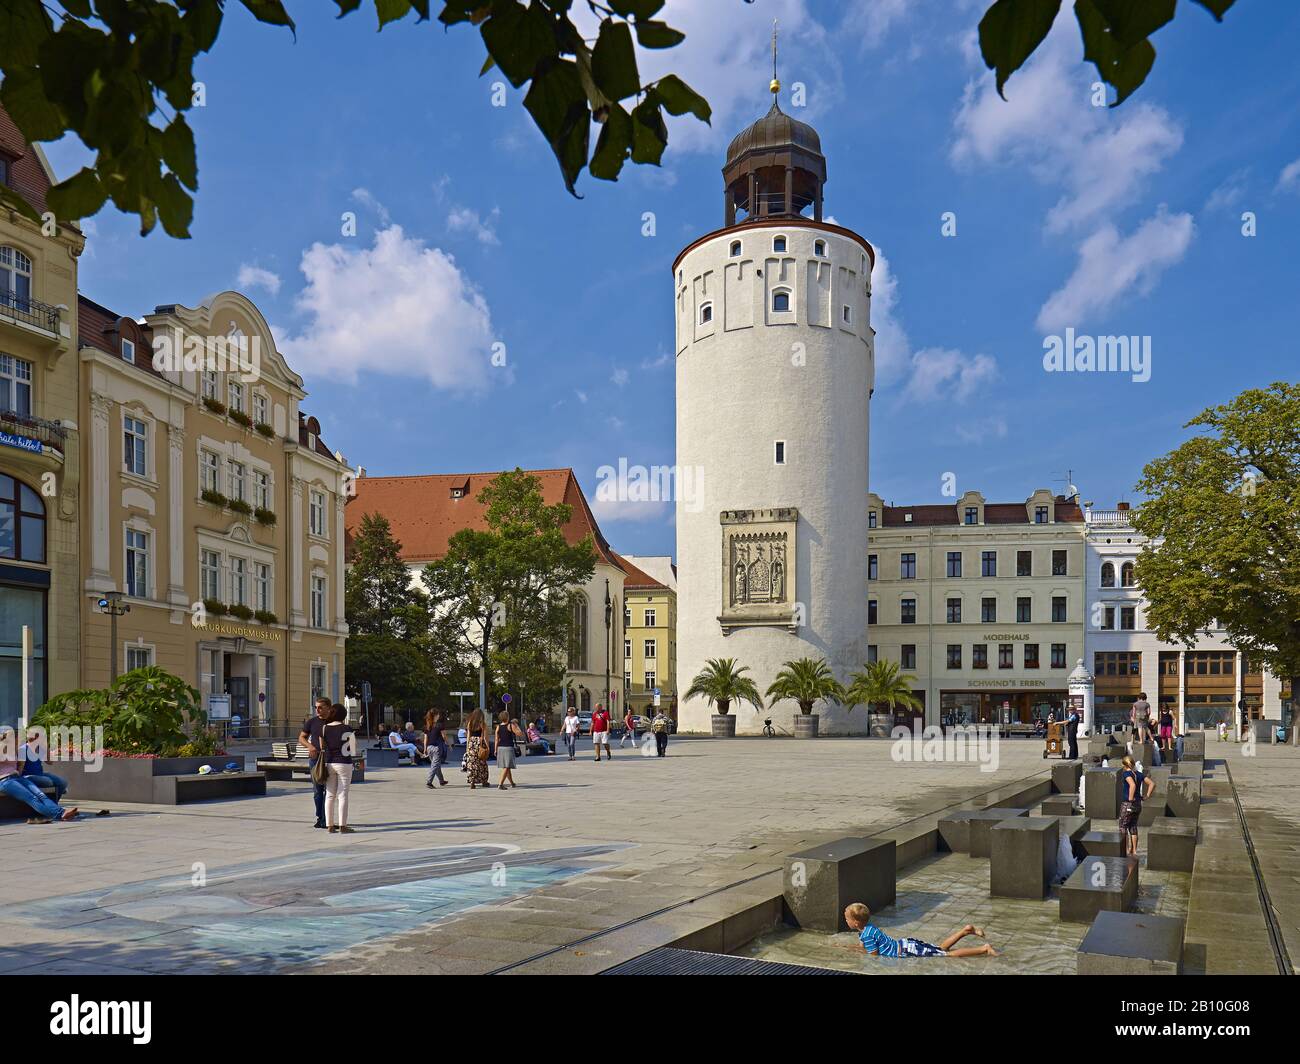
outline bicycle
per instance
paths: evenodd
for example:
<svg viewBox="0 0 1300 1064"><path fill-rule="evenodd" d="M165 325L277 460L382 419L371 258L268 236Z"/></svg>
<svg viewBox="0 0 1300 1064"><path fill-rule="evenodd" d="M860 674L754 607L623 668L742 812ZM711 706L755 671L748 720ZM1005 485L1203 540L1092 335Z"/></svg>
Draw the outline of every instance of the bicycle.
<svg viewBox="0 0 1300 1064"><path fill-rule="evenodd" d="M776 733L773 727L771 717L764 720L763 734L767 737L776 737Z"/></svg>

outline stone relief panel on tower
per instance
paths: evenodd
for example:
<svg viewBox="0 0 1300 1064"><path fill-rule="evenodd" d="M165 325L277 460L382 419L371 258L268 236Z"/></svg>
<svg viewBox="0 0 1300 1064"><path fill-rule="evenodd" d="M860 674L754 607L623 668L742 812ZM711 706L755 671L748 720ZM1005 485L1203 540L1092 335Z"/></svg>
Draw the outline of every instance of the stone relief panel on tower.
<svg viewBox="0 0 1300 1064"><path fill-rule="evenodd" d="M720 514L722 533L723 600L719 622L724 632L747 626L795 626L795 579L797 555L798 509L787 507L770 509L725 511Z"/></svg>

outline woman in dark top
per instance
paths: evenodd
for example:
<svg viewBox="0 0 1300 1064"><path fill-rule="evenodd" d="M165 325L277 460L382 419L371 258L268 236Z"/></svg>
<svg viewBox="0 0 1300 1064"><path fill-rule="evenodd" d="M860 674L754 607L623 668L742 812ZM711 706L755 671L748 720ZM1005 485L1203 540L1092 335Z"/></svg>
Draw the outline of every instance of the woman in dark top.
<svg viewBox="0 0 1300 1064"><path fill-rule="evenodd" d="M522 733L517 723L509 718L508 711L503 710L499 715L495 733L495 741L497 764L501 771L499 789L507 789L507 784L512 788L517 787L512 774L516 761L514 742L516 737L522 737Z"/></svg>
<svg viewBox="0 0 1300 1064"><path fill-rule="evenodd" d="M1162 748L1167 754L1173 752L1173 740L1174 716L1167 703L1160 709L1159 720L1159 734Z"/></svg>
<svg viewBox="0 0 1300 1064"><path fill-rule="evenodd" d="M347 713L342 705L335 704L330 719L321 730L321 738L328 774L325 785L325 819L329 833L352 833L353 829L348 824L348 797L353 771L354 734L347 724Z"/></svg>
<svg viewBox="0 0 1300 1064"><path fill-rule="evenodd" d="M441 786L446 786L448 781L443 777L442 766L447 759L448 749L443 733L444 721L443 713L432 710L427 711L424 725L425 735L425 754L430 758L430 768L426 782L428 788L433 789L436 778Z"/></svg>
<svg viewBox="0 0 1300 1064"><path fill-rule="evenodd" d="M1154 782L1142 772L1137 771L1133 757L1127 754L1122 761L1122 768L1120 773L1121 799L1119 826L1126 839L1126 851L1129 856L1136 856L1138 839L1137 830L1143 800L1150 797L1155 788Z"/></svg>

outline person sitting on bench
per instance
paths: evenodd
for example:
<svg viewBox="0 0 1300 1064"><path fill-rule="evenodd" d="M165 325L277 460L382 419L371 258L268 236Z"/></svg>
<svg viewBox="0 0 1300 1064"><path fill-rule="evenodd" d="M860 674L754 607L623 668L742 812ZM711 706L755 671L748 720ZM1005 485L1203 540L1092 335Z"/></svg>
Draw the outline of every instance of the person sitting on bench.
<svg viewBox="0 0 1300 1064"><path fill-rule="evenodd" d="M61 777L46 771L42 763L43 743L41 730L33 729L28 732L27 741L20 749L20 756L23 761L22 776L32 782L39 788L52 787L56 792L54 801L61 801L68 788L67 782Z"/></svg>
<svg viewBox="0 0 1300 1064"><path fill-rule="evenodd" d="M536 723L529 723L527 730L527 735L530 748L535 747L540 748L541 755L550 755L552 751L549 743L541 734L537 727Z"/></svg>
<svg viewBox="0 0 1300 1064"><path fill-rule="evenodd" d="M858 931L861 947L869 954L895 958L999 956L997 952L987 941L978 947L953 948L958 941L970 934L983 939L984 933L982 928L969 924L945 938L938 946L913 938L892 939L870 923L870 910L864 903L853 903L846 907L844 913L845 921L852 930Z"/></svg>
<svg viewBox="0 0 1300 1064"><path fill-rule="evenodd" d="M388 737L389 747L410 756L413 763L418 763L421 757L420 751L414 743L404 741L395 725Z"/></svg>
<svg viewBox="0 0 1300 1064"><path fill-rule="evenodd" d="M71 821L80 815L76 808L64 809L46 796L37 784L22 776L16 745L17 735L13 728L7 726L0 729L0 793L21 802L33 810L35 816L30 822L47 823L54 820Z"/></svg>

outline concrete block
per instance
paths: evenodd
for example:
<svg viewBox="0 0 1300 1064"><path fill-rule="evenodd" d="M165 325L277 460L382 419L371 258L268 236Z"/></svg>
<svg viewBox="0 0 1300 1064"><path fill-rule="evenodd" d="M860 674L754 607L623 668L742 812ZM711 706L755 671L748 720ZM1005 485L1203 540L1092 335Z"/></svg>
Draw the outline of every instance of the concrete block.
<svg viewBox="0 0 1300 1064"><path fill-rule="evenodd" d="M1181 975L1185 925L1182 919L1144 914L1103 911L1098 914L1078 948L1076 970L1078 975Z"/></svg>
<svg viewBox="0 0 1300 1064"><path fill-rule="evenodd" d="M1067 794L1077 794L1083 767L1079 761L1053 764L1051 772L1053 789L1058 793Z"/></svg>
<svg viewBox="0 0 1300 1064"><path fill-rule="evenodd" d="M1135 762L1143 766L1144 771L1152 767L1154 762L1154 747L1152 743L1130 742L1127 747L1127 752L1133 757Z"/></svg>
<svg viewBox="0 0 1300 1064"><path fill-rule="evenodd" d="M1120 792L1119 769L1115 767L1103 768L1098 767L1085 769L1084 778L1085 814L1095 819L1117 819L1119 814Z"/></svg>
<svg viewBox="0 0 1300 1064"><path fill-rule="evenodd" d="M969 820L970 828L970 856L988 858L991 853L991 831L995 824L1007 819L1027 816L1029 810L1022 808L992 808L973 813Z"/></svg>
<svg viewBox="0 0 1300 1064"><path fill-rule="evenodd" d="M952 853L970 853L970 819L975 810L962 810L947 815L938 821L938 830L942 846Z"/></svg>
<svg viewBox="0 0 1300 1064"><path fill-rule="evenodd" d="M1123 834L1116 830L1087 830L1079 840L1079 845L1085 856L1098 857L1123 857L1125 852Z"/></svg>
<svg viewBox="0 0 1300 1064"><path fill-rule="evenodd" d="M896 844L894 840L855 838L849 837L791 855L785 861L783 890L786 903L798 926L830 933L849 930L843 918L843 909L851 902L863 902L874 912L894 904L896 896Z"/></svg>
<svg viewBox="0 0 1300 1064"><path fill-rule="evenodd" d="M1195 731L1186 734L1183 738L1182 761L1203 761L1205 754L1205 732Z"/></svg>
<svg viewBox="0 0 1300 1064"><path fill-rule="evenodd" d="M1199 819L1201 799L1201 779L1197 778L1177 776L1171 777L1167 785L1165 800L1170 817Z"/></svg>
<svg viewBox="0 0 1300 1064"><path fill-rule="evenodd" d="M1193 868L1197 838L1198 821L1192 818L1162 817L1151 825L1147 838L1148 868L1154 870L1191 872Z"/></svg>
<svg viewBox="0 0 1300 1064"><path fill-rule="evenodd" d="M1041 899L1049 893L1055 871L1059 841L1059 821L1054 817L1016 817L994 824L990 833L991 848L990 861L990 896Z"/></svg>
<svg viewBox="0 0 1300 1064"><path fill-rule="evenodd" d="M1070 816L1074 815L1078 794L1070 793L1051 796L1041 803L1041 813L1045 816Z"/></svg>
<svg viewBox="0 0 1300 1064"><path fill-rule="evenodd" d="M1087 738L1087 753L1104 757L1111 756L1113 751L1119 748L1109 735L1094 735Z"/></svg>
<svg viewBox="0 0 1300 1064"><path fill-rule="evenodd" d="M1132 910L1138 890L1138 863L1136 859L1089 856L1083 860L1075 871L1060 889L1060 919L1064 922L1092 923L1099 912L1106 911L1126 912Z"/></svg>

